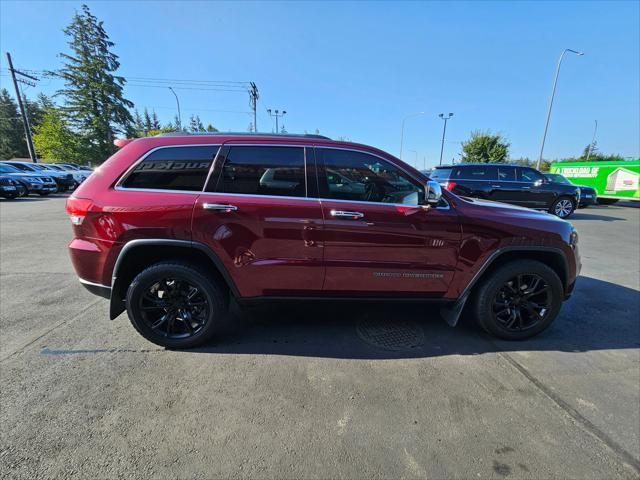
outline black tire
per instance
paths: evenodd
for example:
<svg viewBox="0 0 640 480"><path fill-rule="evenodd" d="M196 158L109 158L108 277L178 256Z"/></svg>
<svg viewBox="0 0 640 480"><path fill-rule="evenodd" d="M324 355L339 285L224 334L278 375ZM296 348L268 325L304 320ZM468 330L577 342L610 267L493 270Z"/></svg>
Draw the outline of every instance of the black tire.
<svg viewBox="0 0 640 480"><path fill-rule="evenodd" d="M574 199L570 197L563 196L560 197L554 202L549 210L549 212L561 218L567 218L575 211L576 207L576 203Z"/></svg>
<svg viewBox="0 0 640 480"><path fill-rule="evenodd" d="M225 290L207 274L188 263L174 261L157 263L147 268L137 275L129 287L126 296L127 313L134 328L146 339L158 345L171 349L186 349L205 344L215 334L217 327L223 323L228 311ZM198 291L194 304L190 303L183 292L185 285Z"/></svg>
<svg viewBox="0 0 640 480"><path fill-rule="evenodd" d="M511 261L497 268L486 277L474 293L472 308L472 313L479 325L489 333L499 338L510 340L523 340L538 334L547 328L556 318L560 310L564 297L563 285L555 271L543 263L532 260ZM518 283L522 279L530 284L525 286L530 288L533 284L536 277L545 284L536 284L541 293L533 295L526 293L530 290L518 288ZM510 302L504 295L505 291L510 294L512 288L519 293L513 295L520 300L513 300L514 306L506 306ZM530 310L531 303L537 307L546 306L537 315Z"/></svg>
<svg viewBox="0 0 640 480"><path fill-rule="evenodd" d="M620 200L617 199L603 198L598 198L597 201L598 204L605 205L611 205L616 203Z"/></svg>

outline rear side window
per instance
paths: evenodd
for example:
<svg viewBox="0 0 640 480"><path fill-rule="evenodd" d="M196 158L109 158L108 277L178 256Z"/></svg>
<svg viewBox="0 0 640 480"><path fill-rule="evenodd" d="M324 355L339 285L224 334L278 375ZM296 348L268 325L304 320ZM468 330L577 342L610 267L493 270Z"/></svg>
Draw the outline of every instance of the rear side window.
<svg viewBox="0 0 640 480"><path fill-rule="evenodd" d="M208 172L218 150L220 146L187 146L183 147L165 147L152 152L132 170L122 183L122 187L129 188L167 190L202 191Z"/></svg>
<svg viewBox="0 0 640 480"><path fill-rule="evenodd" d="M489 166L467 166L463 167L457 168L453 179L470 180L497 180L497 175L496 168Z"/></svg>
<svg viewBox="0 0 640 480"><path fill-rule="evenodd" d="M452 173L452 169L450 168L436 168L432 170L432 172L428 175L431 179L436 180L448 180L450 177Z"/></svg>
<svg viewBox="0 0 640 480"><path fill-rule="evenodd" d="M320 187L323 197L331 199L414 205L422 204L424 197L424 191L423 187L391 163L378 157L366 153L347 150L320 148L316 148L317 161L324 166L325 176L320 178Z"/></svg>
<svg viewBox="0 0 640 480"><path fill-rule="evenodd" d="M217 182L207 190L223 193L280 196L306 197L305 151L303 147L257 146L231 146L219 159L220 168L217 174Z"/></svg>

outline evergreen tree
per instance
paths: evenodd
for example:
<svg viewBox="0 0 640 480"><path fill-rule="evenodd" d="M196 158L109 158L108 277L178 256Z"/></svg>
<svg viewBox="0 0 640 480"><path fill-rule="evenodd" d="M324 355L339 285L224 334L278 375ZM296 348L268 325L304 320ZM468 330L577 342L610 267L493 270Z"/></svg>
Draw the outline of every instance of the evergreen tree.
<svg viewBox="0 0 640 480"><path fill-rule="evenodd" d="M85 143L91 160L101 162L116 150L113 141L117 134L129 132L132 119L129 109L134 104L123 97L124 78L115 74L120 65L117 56L111 50L114 45L109 39L102 22L92 15L88 6L82 5L80 13L76 13L68 27L64 29L71 52L59 54L65 64L55 74L65 81L65 87L58 91L57 95L64 97L65 103L63 111L73 127L77 128Z"/></svg>
<svg viewBox="0 0 640 480"><path fill-rule="evenodd" d="M27 157L28 153L25 139L24 138L24 130L19 112L17 104L6 89L3 88L0 92L0 159L9 159L19 157Z"/></svg>
<svg viewBox="0 0 640 480"><path fill-rule="evenodd" d="M147 108L145 106L144 113L144 127L147 132L153 129L153 125L152 120Z"/></svg>
<svg viewBox="0 0 640 480"><path fill-rule="evenodd" d="M142 117L136 108L133 115L133 123L132 127L134 131L134 137L138 138L144 136L145 136L145 125Z"/></svg>
<svg viewBox="0 0 640 480"><path fill-rule="evenodd" d="M499 163L504 162L508 157L510 144L499 134L492 134L489 132L473 131L470 139L462 143L462 156L461 161L465 163Z"/></svg>
<svg viewBox="0 0 640 480"><path fill-rule="evenodd" d="M155 130L159 130L162 128L155 110L152 113L152 129Z"/></svg>
<svg viewBox="0 0 640 480"><path fill-rule="evenodd" d="M220 131L216 128L210 123L209 123L206 128L206 131L209 132L217 132Z"/></svg>
<svg viewBox="0 0 640 480"><path fill-rule="evenodd" d="M189 131L194 133L199 132L204 132L206 131L204 126L199 116L197 115L191 115L190 120L189 127Z"/></svg>

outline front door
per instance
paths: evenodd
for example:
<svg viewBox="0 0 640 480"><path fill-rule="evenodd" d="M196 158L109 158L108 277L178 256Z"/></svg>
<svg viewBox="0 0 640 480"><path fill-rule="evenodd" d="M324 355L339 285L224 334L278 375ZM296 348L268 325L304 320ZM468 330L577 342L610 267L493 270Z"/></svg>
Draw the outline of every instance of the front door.
<svg viewBox="0 0 640 480"><path fill-rule="evenodd" d="M533 168L525 167L518 167L517 172L518 177L522 190L523 206L531 208L546 209L552 204L555 196L550 183L542 174Z"/></svg>
<svg viewBox="0 0 640 480"><path fill-rule="evenodd" d="M361 151L317 147L315 151L319 174L319 186L324 218L324 243L326 272L324 286L325 293L347 296L438 296L445 292L454 275L460 234L459 223L455 211L444 205L440 208L424 206L424 188L409 175L382 157Z"/></svg>
<svg viewBox="0 0 640 480"><path fill-rule="evenodd" d="M323 251L319 236L322 226L322 210L315 191L309 192L304 147L288 146L228 145L222 148L217 158L205 192L196 201L193 218L193 240L208 245L216 254L232 277L242 297L273 296L306 296L321 290L324 276ZM315 177L311 187L316 186Z"/></svg>

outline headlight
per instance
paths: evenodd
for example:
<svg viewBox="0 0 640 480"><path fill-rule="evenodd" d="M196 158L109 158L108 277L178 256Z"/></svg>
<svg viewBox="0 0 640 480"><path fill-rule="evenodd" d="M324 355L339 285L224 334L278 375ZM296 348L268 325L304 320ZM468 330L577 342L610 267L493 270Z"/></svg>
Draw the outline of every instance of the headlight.
<svg viewBox="0 0 640 480"><path fill-rule="evenodd" d="M40 178L36 177L27 178L30 183L38 184L43 183L43 180Z"/></svg>

